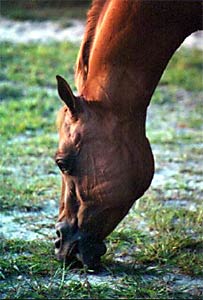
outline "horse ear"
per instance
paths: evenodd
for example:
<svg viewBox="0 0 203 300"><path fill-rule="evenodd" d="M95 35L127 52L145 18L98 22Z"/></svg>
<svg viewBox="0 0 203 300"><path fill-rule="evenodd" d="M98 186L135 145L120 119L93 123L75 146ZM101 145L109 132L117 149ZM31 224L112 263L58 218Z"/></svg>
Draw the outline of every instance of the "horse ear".
<svg viewBox="0 0 203 300"><path fill-rule="evenodd" d="M76 114L76 98L73 94L71 89L69 85L64 78L58 75L56 76L58 88L58 93L63 102L66 104L72 114Z"/></svg>

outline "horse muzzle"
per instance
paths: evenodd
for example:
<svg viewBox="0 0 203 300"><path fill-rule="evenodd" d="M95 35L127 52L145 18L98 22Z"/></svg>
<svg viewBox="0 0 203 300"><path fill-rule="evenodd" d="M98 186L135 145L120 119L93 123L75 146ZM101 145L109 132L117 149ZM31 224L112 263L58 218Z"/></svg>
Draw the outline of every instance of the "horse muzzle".
<svg viewBox="0 0 203 300"><path fill-rule="evenodd" d="M75 225L69 225L66 221L56 223L56 230L57 238L55 241L55 253L57 258L64 261L69 264L78 261L82 263L84 267L88 269L95 270L100 267L100 257L106 253L106 247L103 241L99 241L94 237L85 232L81 232Z"/></svg>

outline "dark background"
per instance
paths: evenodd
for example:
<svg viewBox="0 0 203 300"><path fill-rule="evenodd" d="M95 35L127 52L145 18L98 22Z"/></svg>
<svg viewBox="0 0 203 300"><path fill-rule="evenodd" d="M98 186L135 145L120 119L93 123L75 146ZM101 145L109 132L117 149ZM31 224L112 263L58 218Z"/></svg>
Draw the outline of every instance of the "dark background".
<svg viewBox="0 0 203 300"><path fill-rule="evenodd" d="M1 15L3 16L18 20L34 19L39 20L43 20L49 18L53 19L57 19L59 16L62 17L65 15L64 8L66 8L66 15L69 9L68 17L79 18L85 19L87 10L91 3L91 0L0 0Z"/></svg>

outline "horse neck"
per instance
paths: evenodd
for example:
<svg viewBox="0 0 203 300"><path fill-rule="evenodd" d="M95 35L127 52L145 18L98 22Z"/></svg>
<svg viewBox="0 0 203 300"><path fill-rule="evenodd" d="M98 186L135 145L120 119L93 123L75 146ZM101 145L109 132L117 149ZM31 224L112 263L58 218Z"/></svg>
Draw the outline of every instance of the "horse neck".
<svg viewBox="0 0 203 300"><path fill-rule="evenodd" d="M148 1L110 0L105 6L105 12L101 13L103 19L99 18L97 23L89 57L88 73L85 81L82 83L80 92L88 100L105 102L115 107L119 107L119 111L129 110L127 111L145 110L164 70L170 58L186 37L195 31L199 29L201 22L201 4L182 1Z"/></svg>

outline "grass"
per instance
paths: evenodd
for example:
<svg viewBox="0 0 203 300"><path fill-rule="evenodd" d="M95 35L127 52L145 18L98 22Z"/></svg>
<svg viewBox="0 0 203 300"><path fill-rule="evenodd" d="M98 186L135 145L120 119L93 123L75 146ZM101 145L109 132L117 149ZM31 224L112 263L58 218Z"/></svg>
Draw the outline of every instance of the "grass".
<svg viewBox="0 0 203 300"><path fill-rule="evenodd" d="M194 282L202 281L203 247L203 217L202 202L203 188L201 184L202 170L201 160L202 126L200 121L202 117L201 90L202 57L200 52L183 49L177 52L168 67L153 97L148 119L147 130L156 157L157 177L151 189L134 206L128 215L107 239L108 252L103 259L103 264L106 271L99 276L86 274L85 270L71 269L56 261L53 251L54 227L56 215L50 203L54 202L56 206L60 195L60 175L52 159L57 146L57 137L55 123L56 113L61 105L56 93L55 75L60 74L66 78L73 88L74 63L79 48L69 43L52 43L48 46L39 44L17 45L2 42L1 48L0 89L1 93L0 112L1 125L0 130L0 171L0 208L3 216L13 217L11 224L15 223L19 230L15 237L1 236L0 251L0 282L1 298L92 298L99 299L128 298L191 299L201 299L202 287ZM41 234L39 239L27 240L19 239L21 229L26 227L33 232ZM182 285L178 283L180 279L186 281ZM48 204L48 210L44 209Z"/></svg>
<svg viewBox="0 0 203 300"><path fill-rule="evenodd" d="M23 88L22 92L26 93L29 86L51 87L55 87L56 84L55 75L59 74L64 75L69 79L70 84L73 84L73 78L74 70L73 63L76 59L78 47L75 46L69 43L53 43L48 46L39 44L17 45L14 48L12 44L6 43L2 43L1 48L2 62L1 60L2 68L2 76L4 80L13 81L16 83L21 84L23 83ZM64 63L64 54L68 57ZM30 96L36 96L36 92L34 95Z"/></svg>
<svg viewBox="0 0 203 300"><path fill-rule="evenodd" d="M184 52L184 55L182 55L182 51L178 51L174 57L173 57L168 66L169 72L167 71L164 72L161 83L164 84L170 84L177 87L178 86L184 88L189 91L202 91L203 81L202 73L203 65L203 56L202 51L193 49L195 50L189 51L189 50Z"/></svg>

